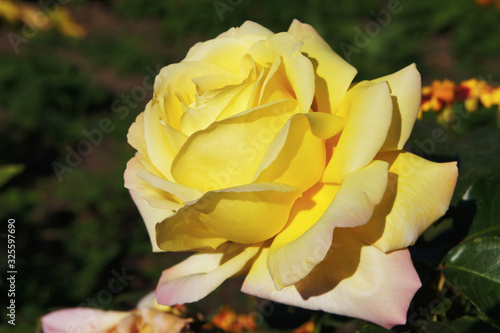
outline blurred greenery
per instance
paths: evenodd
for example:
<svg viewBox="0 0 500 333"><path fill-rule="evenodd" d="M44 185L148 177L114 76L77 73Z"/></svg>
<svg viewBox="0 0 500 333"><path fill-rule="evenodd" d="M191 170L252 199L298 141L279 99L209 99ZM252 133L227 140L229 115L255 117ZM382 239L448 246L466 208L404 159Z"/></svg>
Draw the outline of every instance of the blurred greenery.
<svg viewBox="0 0 500 333"><path fill-rule="evenodd" d="M349 0L325 1L204 0L140 1L131 0L97 1L78 0L68 5L76 21L87 31L86 37L77 40L54 31L38 31L15 49L7 37L11 32L23 37L23 26L1 22L0 64L0 165L24 165L24 171L6 182L0 189L0 213L4 228L0 233L4 245L7 219L16 219L16 327L9 326L3 314L0 332L33 332L41 315L58 308L82 305L118 309L130 309L142 294L154 289L162 270L185 256L181 254L153 254L145 228L135 206L123 186L123 170L134 151L126 142L127 129L152 95L143 80L152 82L151 70L180 61L193 43L211 38L247 20L254 20L276 32L286 30L294 18L312 24L337 53L346 58L359 70L358 79L373 78L390 73L416 62L425 83L444 76L458 81L479 76L498 86L500 79L500 11L493 6L483 7L472 1L374 1L354 2ZM442 276L439 266L450 262L467 268L472 264L452 255L463 249L481 255L486 249L473 247L466 233L485 225L498 226L498 179L487 181L500 167L500 132L495 124L474 114L459 130L444 127L448 139L427 151L422 145L439 126L433 118L418 122L408 145L414 152L434 161L459 161L460 177L452 208L429 232L434 232L430 240L420 239L411 251L424 286L416 296L408 316L423 308L416 319L394 331L470 331L472 327L499 327L478 300L465 291L453 290L443 298L444 290L436 287ZM318 324L326 330L344 327L344 331L381 332L387 330L339 316L318 316ZM223 301L231 302L238 287L230 286L197 305L209 317ZM82 141L89 140L85 134L99 127L104 118L112 125L80 160L70 157L72 151L85 151ZM119 294L113 294L111 299L99 298L117 271L134 277ZM270 329L279 329L287 315L307 320L287 308L266 317ZM482 191L496 191L495 203L480 195L467 202L461 198L473 184ZM242 296L232 306L253 310L255 299ZM447 304L443 311L433 311L428 305L437 298ZM139 86L148 93L126 102ZM7 295L7 284L2 271L0 295ZM498 236L487 242L498 256ZM498 295L499 281L496 269L491 286ZM55 163L68 166L68 157L73 165L55 172ZM497 264L492 257L484 256L484 265ZM126 113L116 112L115 105L125 107ZM478 280L476 288L488 288ZM7 259L1 255L2 268Z"/></svg>

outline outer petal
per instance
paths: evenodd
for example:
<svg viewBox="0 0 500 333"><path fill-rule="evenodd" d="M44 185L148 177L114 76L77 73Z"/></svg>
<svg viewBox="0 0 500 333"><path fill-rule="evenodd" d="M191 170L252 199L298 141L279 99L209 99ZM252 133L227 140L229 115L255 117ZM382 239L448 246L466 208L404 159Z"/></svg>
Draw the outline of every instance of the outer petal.
<svg viewBox="0 0 500 333"><path fill-rule="evenodd" d="M379 151L386 140L392 117L392 102L388 86L386 82L374 84L370 82L363 81L350 90L347 94L346 98L341 106L337 115L347 116L345 127L341 134L337 145L334 149L333 154L325 170L323 182L341 183L345 175L349 172L363 167L369 164Z"/></svg>
<svg viewBox="0 0 500 333"><path fill-rule="evenodd" d="M188 139L184 135L166 124L165 125L161 123L161 115L159 102L154 99L149 102L144 113L144 125L147 130L145 133L145 141L147 149L147 154L153 164L162 174L167 180L172 180L171 169L172 163L181 146Z"/></svg>
<svg viewBox="0 0 500 333"><path fill-rule="evenodd" d="M172 164L172 175L178 183L207 192L213 190L250 183L257 168L268 147L280 129L292 115L298 112L296 100L289 99L251 109L235 116L212 124L207 129L199 131L190 136L175 158Z"/></svg>
<svg viewBox="0 0 500 333"><path fill-rule="evenodd" d="M130 189L130 194L134 202L138 208L141 215L145 223L152 246L153 252L161 252L162 250L157 246L156 241L155 228L156 224L174 213L172 210L163 209L159 209L152 206L135 191ZM178 206L181 207L181 205Z"/></svg>
<svg viewBox="0 0 500 333"><path fill-rule="evenodd" d="M289 185L260 183L241 186L207 193L198 200L182 208L175 214L157 225L156 229L157 241L161 248L169 250L161 245L169 235L180 233L171 229L177 226L195 224L201 222L208 230L221 237L234 242L246 244L256 243L269 239L281 230L286 223L291 207L300 193L297 189Z"/></svg>
<svg viewBox="0 0 500 333"><path fill-rule="evenodd" d="M386 328L405 323L408 306L415 292L421 285L417 274L412 265L409 253L406 249L387 254L371 246L368 246L346 229L340 229L336 232L330 254L313 271L297 284L285 288L279 291L275 289L266 265L267 249L263 250L253 265L244 282L242 291L249 294L286 304L360 318L376 323Z"/></svg>
<svg viewBox="0 0 500 333"><path fill-rule="evenodd" d="M214 64L223 69L231 73L238 73L241 59L247 52L251 44L249 42L237 37L225 35L219 37L208 41L195 44L189 51L182 63L191 62L196 62Z"/></svg>
<svg viewBox="0 0 500 333"><path fill-rule="evenodd" d="M136 118L135 122L131 126L127 134L127 139L129 144L134 148L141 153L147 153L147 148L144 135L145 130L144 127L144 112L141 112Z"/></svg>
<svg viewBox="0 0 500 333"><path fill-rule="evenodd" d="M119 322L130 314L129 312L104 311L96 309L83 308L74 308L70 309L66 309L53 312L42 317L42 328L44 333L56 333L77 332L100 333L105 333L109 331L119 324Z"/></svg>
<svg viewBox="0 0 500 333"><path fill-rule="evenodd" d="M290 218L285 229L276 236L269 251L268 266L276 289L280 289L298 282L308 274L324 259L331 244L334 231L337 227L353 227L362 225L368 221L372 214L375 206L380 202L387 186L387 174L388 164L381 161L375 161L366 168L348 174L340 187L333 185L325 185L313 188L297 201L290 214Z"/></svg>
<svg viewBox="0 0 500 333"><path fill-rule="evenodd" d="M137 176L139 172L146 170L146 167L141 163L140 154L127 162L127 168L124 175L125 181L125 187L129 189L131 196L139 211L144 221L153 247L153 251L157 252L162 250L156 245L155 230L155 225L169 216L182 207L182 205L176 198L160 189L151 186L148 182L141 179Z"/></svg>
<svg viewBox="0 0 500 333"><path fill-rule="evenodd" d="M236 244L223 245L216 253L202 253L193 255L184 261L164 271L157 287L156 294L158 303L164 305L173 305L194 302L206 296L220 285L228 278L240 272L246 265L258 252L260 246L250 246L245 248Z"/></svg>
<svg viewBox="0 0 500 333"><path fill-rule="evenodd" d="M334 114L341 102L353 79L358 71L334 52L330 47L314 29L311 25L304 24L297 20L294 20L289 28L289 32L304 43L301 52L305 54L313 63L316 75L315 84L316 111L330 113Z"/></svg>
<svg viewBox="0 0 500 333"><path fill-rule="evenodd" d="M249 42L254 43L259 40L264 39L274 34L273 32L259 24L252 21L245 21L240 27L232 28L225 32L219 35L218 37L233 37L245 40Z"/></svg>
<svg viewBox="0 0 500 333"><path fill-rule="evenodd" d="M423 231L446 212L452 197L458 174L456 162L444 163L434 163L407 152L402 151L381 154L376 158L390 162L389 175L389 185L382 201L375 209L373 216L368 223L355 229L359 237L386 252L406 247L414 243Z"/></svg>
<svg viewBox="0 0 500 333"><path fill-rule="evenodd" d="M393 102L393 111L391 124L386 141L382 147L382 151L402 149L409 137L412 131L419 110L421 97L421 80L420 73L417 71L415 63L395 73L371 81L374 82L381 82L386 81L389 85Z"/></svg>

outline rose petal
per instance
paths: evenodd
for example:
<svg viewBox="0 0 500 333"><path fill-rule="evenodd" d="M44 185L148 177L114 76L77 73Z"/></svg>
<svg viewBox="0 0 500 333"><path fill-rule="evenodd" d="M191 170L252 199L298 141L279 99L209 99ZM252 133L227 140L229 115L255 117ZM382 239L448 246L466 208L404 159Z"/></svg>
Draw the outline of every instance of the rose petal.
<svg viewBox="0 0 500 333"><path fill-rule="evenodd" d="M324 170L326 159L326 155L324 139L332 136L340 132L343 121L337 117L321 113L310 113L308 114L299 114L292 117L280 131L269 147L254 177L254 182L271 182L288 184L304 190L308 189L320 179Z"/></svg>
<svg viewBox="0 0 500 333"><path fill-rule="evenodd" d="M411 134L419 109L421 97L421 79L420 74L417 70L415 64L413 64L393 74L376 79L371 81L376 83L386 81L389 85L393 102L393 111L391 124L386 141L381 149L382 151L402 149Z"/></svg>
<svg viewBox="0 0 500 333"><path fill-rule="evenodd" d="M305 54L312 61L316 75L315 84L315 95L317 107L316 111L334 114L339 106L357 71L356 69L336 54L311 25L302 23L294 19L288 31L304 43L301 52Z"/></svg>
<svg viewBox="0 0 500 333"><path fill-rule="evenodd" d="M387 252L406 247L414 243L423 231L427 228L447 211L456 184L458 173L456 162L444 163L434 163L407 152L401 151L380 154L376 158L390 162L389 175L389 185L382 201L375 209L373 216L368 223L355 229L359 237L383 251Z"/></svg>
<svg viewBox="0 0 500 333"><path fill-rule="evenodd" d="M104 311L96 309L84 308L71 308L52 312L42 317L42 328L44 333L60 333L73 332L104 333L108 332L120 323L119 322L130 314L129 312Z"/></svg>
<svg viewBox="0 0 500 333"><path fill-rule="evenodd" d="M298 282L308 274L324 259L331 244L334 231L337 227L353 227L362 225L368 221L372 214L375 206L380 202L387 186L388 164L382 161L375 161L365 168L347 174L341 186L326 185L319 186L304 194L303 198L299 199L292 209L287 226L276 236L269 251L268 266L276 289L280 289Z"/></svg>
<svg viewBox="0 0 500 333"><path fill-rule="evenodd" d="M406 249L387 254L363 242L346 229L338 229L335 233L331 250L325 260L315 267L313 271L297 284L285 288L279 291L275 289L271 276L268 271L266 261L268 249L264 249L253 264L243 284L242 291L249 294L282 303L314 310L318 310L365 319L387 328L406 322L406 313L410 302L416 291L421 285L417 274L412 265L409 253Z"/></svg>
<svg viewBox="0 0 500 333"><path fill-rule="evenodd" d="M145 141L144 130L145 132L144 125L144 112L141 112L136 118L135 122L131 125L127 134L127 139L129 144L134 148L141 153L147 153L147 146Z"/></svg>
<svg viewBox="0 0 500 333"><path fill-rule="evenodd" d="M180 125L180 119L183 112L182 105L187 106L194 102L197 91L197 87L191 79L209 75L226 75L233 78L234 83L239 83L239 77L233 73L226 70L214 64L199 62L187 63L183 62L169 65L161 69L160 73L155 78L153 99L160 105L162 110L161 117L163 121L174 129L181 130Z"/></svg>
<svg viewBox="0 0 500 333"><path fill-rule="evenodd" d="M174 195L178 198L183 202L187 202L196 200L200 198L204 193L200 191L177 183L166 180L155 175L146 170L141 170L137 173L137 177L147 182L152 186L163 191Z"/></svg>
<svg viewBox="0 0 500 333"><path fill-rule="evenodd" d="M274 33L268 29L257 23L252 21L245 21L240 27L232 28L225 32L219 35L218 37L233 37L243 39L250 43L254 43L269 36L272 36Z"/></svg>
<svg viewBox="0 0 500 333"><path fill-rule="evenodd" d="M276 184L260 183L240 186L206 193L198 200L185 206L172 216L157 225L156 229L157 241L160 247L167 250L164 246L165 239L174 235L179 235L179 231L171 230L179 226L191 224L196 225L200 222L210 231L221 237L234 242L248 244L260 242L272 237L283 228L287 220L291 207L300 193L296 188L283 184Z"/></svg>
<svg viewBox="0 0 500 333"><path fill-rule="evenodd" d="M200 105L189 109L182 115L181 122L181 127L186 135L192 135L194 132L205 129L215 121L224 119L241 112L248 110L251 100L254 82L247 82L224 89L209 99L205 101Z"/></svg>
<svg viewBox="0 0 500 333"><path fill-rule="evenodd" d="M215 253L204 253L194 254L182 262L164 271L157 287L156 294L158 303L164 305L169 305L182 304L196 301L206 296L220 285L228 278L240 272L246 265L258 252L260 246L252 246L246 247L236 244L225 244Z"/></svg>
<svg viewBox="0 0 500 333"><path fill-rule="evenodd" d="M171 180L173 179L170 169L173 161L183 143L187 140L186 136L168 126L161 123L161 119L160 108L156 100L153 100L148 103L144 112L144 125L147 130L145 133L145 140L148 156L153 164L161 173L166 179Z"/></svg>
<svg viewBox="0 0 500 333"><path fill-rule="evenodd" d="M172 164L172 175L178 183L207 192L213 190L246 184L250 183L256 170L270 143L289 117L299 111L295 100L285 100L252 109L230 118L214 123L204 130L199 131L190 136L175 158Z"/></svg>
<svg viewBox="0 0 500 333"><path fill-rule="evenodd" d="M325 170L323 178L323 182L335 183L341 183L344 177L348 172L359 169L368 165L379 151L386 140L392 117L392 103L389 88L386 82L374 83L363 81L348 91L347 95L336 115L347 117L345 126L341 134L332 156Z"/></svg>
<svg viewBox="0 0 500 333"><path fill-rule="evenodd" d="M275 63L276 59L281 59L282 63L282 67L275 64L278 75L269 76L278 80L280 83L270 87L267 93L279 91L286 92L293 91L301 112L305 113L309 111L314 96L315 82L315 75L311 61L301 53L301 49L303 42L295 38L292 34L286 33L279 33L272 36L267 39L254 44L249 48L248 52L257 64ZM262 94L262 103L266 103L268 99ZM277 89L271 89L273 88L280 87Z"/></svg>
<svg viewBox="0 0 500 333"><path fill-rule="evenodd" d="M127 163L127 167L124 175L125 181L125 187L130 190L130 194L140 213L144 221L153 247L153 251L157 252L162 250L156 244L155 229L155 225L169 216L182 207L182 204L172 195L154 187L150 184L137 176L138 173L147 169L141 161L142 156L138 154Z"/></svg>
<svg viewBox="0 0 500 333"><path fill-rule="evenodd" d="M240 59L247 53L251 43L243 39L236 37L225 35L223 35L217 38L195 44L189 51L182 63L188 63L195 62L213 64L230 73L239 73ZM264 36L259 36L255 39L259 40L266 37ZM192 75L191 77L202 76L200 75Z"/></svg>

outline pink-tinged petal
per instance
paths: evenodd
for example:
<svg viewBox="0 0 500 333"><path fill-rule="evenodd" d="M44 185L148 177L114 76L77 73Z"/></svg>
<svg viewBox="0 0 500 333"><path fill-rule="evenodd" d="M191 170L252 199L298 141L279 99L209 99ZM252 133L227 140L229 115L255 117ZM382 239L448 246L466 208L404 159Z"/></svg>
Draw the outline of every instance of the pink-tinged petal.
<svg viewBox="0 0 500 333"><path fill-rule="evenodd" d="M334 52L312 26L302 23L298 20L294 20L291 25L288 32L294 35L296 38L304 43L301 50L311 61L313 64L316 76L315 81L315 98L316 102L315 111L324 112L334 114L339 106L352 81L358 71Z"/></svg>
<svg viewBox="0 0 500 333"><path fill-rule="evenodd" d="M341 186L326 184L317 186L306 192L295 203L286 226L275 238L269 252L268 265L276 290L291 285L299 281L312 271L316 265L323 261L332 242L332 238L338 228L354 227L365 224L370 218L376 205L380 202L387 187L388 163L381 161L375 161L363 169L347 174Z"/></svg>
<svg viewBox="0 0 500 333"><path fill-rule="evenodd" d="M228 278L240 272L257 253L260 247L256 245L247 247L236 244L228 244L223 245L214 253L204 253L194 254L182 262L164 271L157 287L156 296L159 304L166 305L170 305L181 304L198 301L206 296L220 285Z"/></svg>
<svg viewBox="0 0 500 333"><path fill-rule="evenodd" d="M386 141L381 149L383 151L402 149L409 137L412 131L419 110L421 98L421 78L420 74L417 70L416 65L413 64L395 73L371 81L374 83L386 81L389 85L393 102L393 111L391 124Z"/></svg>
<svg viewBox="0 0 500 333"><path fill-rule="evenodd" d="M87 308L73 308L56 311L48 314L42 317L42 328L44 333L65 333L74 332L97 333L106 333L108 332L118 325L121 320L130 315L129 312L106 311Z"/></svg>
<svg viewBox="0 0 500 333"><path fill-rule="evenodd" d="M389 184L381 202L375 209L373 216L368 223L355 229L358 236L367 242L386 252L404 248L414 243L424 230L444 214L448 210L458 176L458 170L455 162L443 163L434 163L405 151L381 153L376 158L390 163L389 172Z"/></svg>
<svg viewBox="0 0 500 333"><path fill-rule="evenodd" d="M386 140L392 117L392 102L388 84L385 82L375 83L364 81L351 88L348 92L336 115L346 117L346 122L337 144L333 149L333 154L325 170L323 178L323 182L340 184L347 173L364 167L370 163L379 151Z"/></svg>
<svg viewBox="0 0 500 333"><path fill-rule="evenodd" d="M314 310L320 310L332 313L360 318L373 322L386 328L406 323L406 314L411 300L421 285L419 278L412 264L409 253L406 249L393 252L387 254L363 242L353 234L346 229L338 229L328 255L314 270L302 280L294 285L286 287L279 291L275 289L271 276L267 268L268 249L264 249L253 264L243 284L242 291L249 294L282 303Z"/></svg>

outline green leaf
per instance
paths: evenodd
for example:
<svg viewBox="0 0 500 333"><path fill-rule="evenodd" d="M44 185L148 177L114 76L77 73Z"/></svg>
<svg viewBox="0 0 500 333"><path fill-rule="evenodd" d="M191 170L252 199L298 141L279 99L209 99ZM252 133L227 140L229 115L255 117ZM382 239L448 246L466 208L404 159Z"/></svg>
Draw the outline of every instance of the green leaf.
<svg viewBox="0 0 500 333"><path fill-rule="evenodd" d="M500 237L494 236L486 236L484 237L477 237L463 243L455 247L448 253L443 271L445 277L456 289L460 291L482 312L492 318L500 318Z"/></svg>
<svg viewBox="0 0 500 333"><path fill-rule="evenodd" d="M500 236L500 219L499 215L500 209L500 177L493 177L483 178L476 182L470 191L469 199L475 199L477 207L477 212L465 240L480 236Z"/></svg>
<svg viewBox="0 0 500 333"><path fill-rule="evenodd" d="M20 173L24 170L24 166L23 165L19 165L11 164L13 165L8 165L0 166L0 187L2 186L15 176Z"/></svg>
<svg viewBox="0 0 500 333"><path fill-rule="evenodd" d="M425 333L457 333L482 332L480 333L498 332L498 330L475 318L470 316L465 316L449 322L428 322L425 328Z"/></svg>

